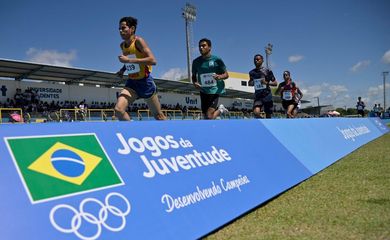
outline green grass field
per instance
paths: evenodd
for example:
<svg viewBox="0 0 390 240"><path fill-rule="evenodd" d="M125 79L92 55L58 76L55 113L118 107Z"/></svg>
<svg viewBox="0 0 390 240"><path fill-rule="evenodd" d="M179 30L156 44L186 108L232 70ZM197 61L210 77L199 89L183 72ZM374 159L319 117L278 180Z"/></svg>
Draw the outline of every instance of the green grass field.
<svg viewBox="0 0 390 240"><path fill-rule="evenodd" d="M365 145L314 176L269 202L245 215L216 232L204 238L208 240L221 239L311 239L315 240L322 239L360 239L364 240L371 239L390 239L390 133L389 133Z"/></svg>

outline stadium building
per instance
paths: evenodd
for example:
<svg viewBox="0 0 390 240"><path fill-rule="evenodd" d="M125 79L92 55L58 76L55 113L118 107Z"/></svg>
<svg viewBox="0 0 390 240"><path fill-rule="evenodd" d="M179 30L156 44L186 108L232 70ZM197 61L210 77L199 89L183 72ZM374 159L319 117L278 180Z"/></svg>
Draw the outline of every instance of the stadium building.
<svg viewBox="0 0 390 240"><path fill-rule="evenodd" d="M115 73L57 66L35 63L3 59L0 59L0 101L4 106L15 105L14 98L18 91L24 93L30 94L40 102L59 105L62 108L78 108L80 102L84 102L90 108L103 109L112 109L119 93L124 84L124 80L119 78ZM184 106L189 110L199 113L200 105L200 98L198 90L194 88L192 84L188 82L154 78L159 91L158 93L160 101L164 109L178 112L172 112L176 119L176 114L181 115L177 110L182 110ZM229 79L225 80L226 88L226 93L220 99L220 104L224 104L227 108L231 110L233 117L242 118L251 116L243 114L250 112L252 108L254 88L248 85L249 75L243 73L229 72ZM133 105L134 109L144 109L145 105L143 100L137 100ZM275 107L276 111L281 110L281 106L279 97L274 97Z"/></svg>

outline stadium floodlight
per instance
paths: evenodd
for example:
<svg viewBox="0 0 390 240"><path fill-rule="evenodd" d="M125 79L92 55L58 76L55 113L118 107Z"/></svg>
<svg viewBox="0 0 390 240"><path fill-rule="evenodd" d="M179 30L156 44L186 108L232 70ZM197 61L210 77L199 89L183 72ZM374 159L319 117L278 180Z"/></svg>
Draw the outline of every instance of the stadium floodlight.
<svg viewBox="0 0 390 240"><path fill-rule="evenodd" d="M266 58L266 65L268 69L269 67L269 59L268 61L270 54L271 56L272 52L273 45L270 43L269 42L265 48Z"/></svg>
<svg viewBox="0 0 390 240"><path fill-rule="evenodd" d="M390 74L389 73L388 71L384 71L383 73L382 71L383 77L383 92L384 106L383 104L384 108L384 112L386 112L386 90L385 92L386 86L386 75Z"/></svg>
<svg viewBox="0 0 390 240"><path fill-rule="evenodd" d="M196 7L190 4L191 3L186 3L186 5L183 9L183 14L182 12L183 17L187 20L185 21L190 21L192 22L196 20Z"/></svg>
<svg viewBox="0 0 390 240"><path fill-rule="evenodd" d="M186 3L185 7L181 10L183 10L182 15L185 20L186 34L186 38L187 58L187 63L188 77L188 81L191 82L191 56L191 46L190 41L191 43L191 38L190 33L192 33L191 23L195 21L196 19L196 7L188 3Z"/></svg>

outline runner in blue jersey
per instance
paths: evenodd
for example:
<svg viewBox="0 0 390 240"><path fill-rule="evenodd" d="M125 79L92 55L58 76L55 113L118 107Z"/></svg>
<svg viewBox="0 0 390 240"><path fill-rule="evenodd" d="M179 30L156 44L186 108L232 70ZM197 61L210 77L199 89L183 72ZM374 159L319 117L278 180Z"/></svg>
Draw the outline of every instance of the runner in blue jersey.
<svg viewBox="0 0 390 240"><path fill-rule="evenodd" d="M249 86L254 86L255 91L254 98L253 111L255 118L262 118L261 113L263 108L267 118L271 118L273 111L273 105L272 94L270 86L277 86L277 82L274 76L272 71L262 66L263 62L263 56L257 53L254 57L254 62L255 68L249 72L249 76L250 80L248 81Z"/></svg>
<svg viewBox="0 0 390 240"><path fill-rule="evenodd" d="M200 90L201 106L203 115L205 119L215 119L221 114L229 113L228 111L222 104L217 108L220 94L225 93L225 85L224 80L228 78L229 76L224 63L221 58L211 54L211 40L204 38L199 41L199 49L201 56L193 60L192 67L192 80L193 84L196 88Z"/></svg>

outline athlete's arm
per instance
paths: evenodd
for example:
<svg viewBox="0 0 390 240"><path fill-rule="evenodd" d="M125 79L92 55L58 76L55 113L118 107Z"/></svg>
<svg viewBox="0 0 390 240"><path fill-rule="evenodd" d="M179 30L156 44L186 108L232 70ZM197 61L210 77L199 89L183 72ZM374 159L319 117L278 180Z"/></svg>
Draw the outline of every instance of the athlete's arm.
<svg viewBox="0 0 390 240"><path fill-rule="evenodd" d="M272 81L268 82L268 85L271 86L278 86L278 83L276 79L274 78Z"/></svg>
<svg viewBox="0 0 390 240"><path fill-rule="evenodd" d="M281 94L281 84L279 84L277 90L275 92L276 95Z"/></svg>
<svg viewBox="0 0 390 240"><path fill-rule="evenodd" d="M201 89L201 85L196 81L194 82L193 80L193 84L195 88L200 89Z"/></svg>
<svg viewBox="0 0 390 240"><path fill-rule="evenodd" d="M249 78L250 78L248 82L248 86L254 86L254 81L253 77L249 74Z"/></svg>
<svg viewBox="0 0 390 240"><path fill-rule="evenodd" d="M119 56L120 61L123 63L134 63L146 65L156 65L156 60L151 50L148 46L146 42L143 38L139 37L137 37L135 41L136 48L142 53L143 53L144 57L142 58L127 58L129 57L123 55Z"/></svg>
<svg viewBox="0 0 390 240"><path fill-rule="evenodd" d="M224 80L229 78L228 71L227 73L226 66L222 60L223 59L217 59L216 62L218 62L219 68L220 69L216 71L219 72L224 72L221 74L214 74L213 76L215 80Z"/></svg>
<svg viewBox="0 0 390 240"><path fill-rule="evenodd" d="M117 72L116 71L117 76L122 77L123 77L125 70L126 72L126 67L124 64L121 69Z"/></svg>
<svg viewBox="0 0 390 240"><path fill-rule="evenodd" d="M198 82L197 79L196 74L193 73L192 76L192 83L194 83Z"/></svg>
<svg viewBox="0 0 390 240"><path fill-rule="evenodd" d="M194 69L194 64L192 64L192 82L195 88L200 89L201 89L201 85L199 83L197 79L197 72L195 68Z"/></svg>
<svg viewBox="0 0 390 240"><path fill-rule="evenodd" d="M222 74L215 74L214 77L215 80L224 80L229 78L228 72L226 71Z"/></svg>
<svg viewBox="0 0 390 240"><path fill-rule="evenodd" d="M299 100L303 98L303 94L300 89L300 88L297 87L297 92L299 95Z"/></svg>

